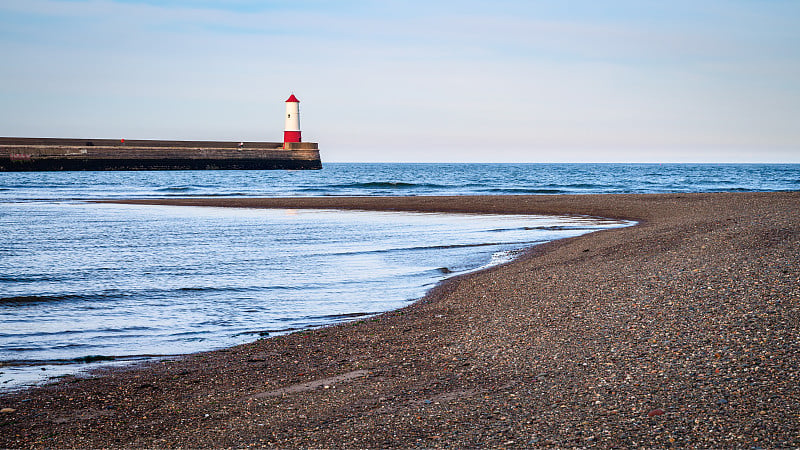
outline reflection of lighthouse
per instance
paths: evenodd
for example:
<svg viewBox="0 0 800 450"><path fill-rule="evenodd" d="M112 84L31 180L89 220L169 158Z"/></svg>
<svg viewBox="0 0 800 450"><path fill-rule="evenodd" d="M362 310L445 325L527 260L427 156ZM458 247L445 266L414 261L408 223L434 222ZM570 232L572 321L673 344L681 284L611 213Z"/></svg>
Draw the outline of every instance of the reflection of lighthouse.
<svg viewBox="0 0 800 450"><path fill-rule="evenodd" d="M290 143L301 142L301 133L299 125L299 101L293 93L286 101L286 113L284 137L284 143Z"/></svg>

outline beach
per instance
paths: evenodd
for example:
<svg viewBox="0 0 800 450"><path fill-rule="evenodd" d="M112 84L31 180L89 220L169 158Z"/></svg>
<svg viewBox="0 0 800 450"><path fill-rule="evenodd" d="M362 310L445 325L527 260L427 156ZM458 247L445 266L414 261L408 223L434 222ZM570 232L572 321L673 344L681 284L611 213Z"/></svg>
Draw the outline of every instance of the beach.
<svg viewBox="0 0 800 450"><path fill-rule="evenodd" d="M800 192L776 193L368 197L140 199L129 203L262 208L308 208L512 214L572 214L639 221L637 226L603 231L533 247L511 263L445 281L411 306L367 319L258 341L236 347L122 369L106 369L93 378L65 378L54 384L0 396L0 446L5 447L387 447L447 447L616 446L783 447L800 445L800 270Z"/></svg>

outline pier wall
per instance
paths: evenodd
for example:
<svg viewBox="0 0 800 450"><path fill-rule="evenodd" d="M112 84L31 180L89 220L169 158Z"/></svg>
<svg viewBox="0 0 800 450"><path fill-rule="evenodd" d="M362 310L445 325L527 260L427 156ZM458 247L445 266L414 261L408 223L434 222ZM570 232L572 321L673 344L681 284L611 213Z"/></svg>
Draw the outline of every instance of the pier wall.
<svg viewBox="0 0 800 450"><path fill-rule="evenodd" d="M285 147L281 142L242 142L207 141L120 140L102 139L16 138L0 137L0 171L148 170L226 170L321 169L321 162L317 143L294 143Z"/></svg>

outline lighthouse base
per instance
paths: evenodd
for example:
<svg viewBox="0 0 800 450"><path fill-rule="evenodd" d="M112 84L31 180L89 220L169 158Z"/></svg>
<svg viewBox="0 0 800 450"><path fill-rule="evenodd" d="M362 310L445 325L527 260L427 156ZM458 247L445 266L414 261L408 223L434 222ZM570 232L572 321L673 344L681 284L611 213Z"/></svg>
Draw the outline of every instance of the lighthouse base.
<svg viewBox="0 0 800 450"><path fill-rule="evenodd" d="M301 141L301 131L284 131L284 143L300 143Z"/></svg>

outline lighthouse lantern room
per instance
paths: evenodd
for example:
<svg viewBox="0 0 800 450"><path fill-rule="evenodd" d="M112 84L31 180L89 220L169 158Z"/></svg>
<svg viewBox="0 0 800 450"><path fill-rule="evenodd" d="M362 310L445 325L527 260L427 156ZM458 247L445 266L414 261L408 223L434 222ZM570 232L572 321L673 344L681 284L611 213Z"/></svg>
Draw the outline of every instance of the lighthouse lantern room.
<svg viewBox="0 0 800 450"><path fill-rule="evenodd" d="M284 143L294 143L301 142L301 134L299 122L299 101L293 93L286 101L286 112L284 136Z"/></svg>

